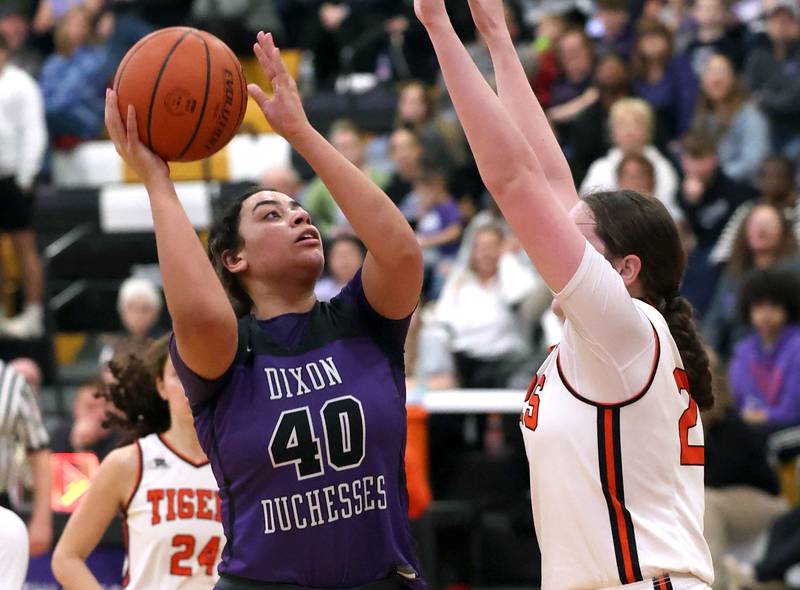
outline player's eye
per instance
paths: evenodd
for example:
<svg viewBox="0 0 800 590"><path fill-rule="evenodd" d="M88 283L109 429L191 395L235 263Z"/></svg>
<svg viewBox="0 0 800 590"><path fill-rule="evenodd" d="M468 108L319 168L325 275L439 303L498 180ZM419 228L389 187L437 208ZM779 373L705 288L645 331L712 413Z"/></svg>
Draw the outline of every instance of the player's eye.
<svg viewBox="0 0 800 590"><path fill-rule="evenodd" d="M262 219L279 219L280 215L277 211L273 210L272 211L268 211L263 217Z"/></svg>

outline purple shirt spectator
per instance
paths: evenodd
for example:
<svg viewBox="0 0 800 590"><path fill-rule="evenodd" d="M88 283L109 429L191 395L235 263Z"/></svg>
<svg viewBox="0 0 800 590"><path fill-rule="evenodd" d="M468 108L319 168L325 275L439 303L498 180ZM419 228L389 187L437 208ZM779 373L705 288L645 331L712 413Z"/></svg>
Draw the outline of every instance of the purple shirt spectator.
<svg viewBox="0 0 800 590"><path fill-rule="evenodd" d="M730 384L739 410L752 409L759 409L767 411L767 422L772 425L790 426L800 424L800 326L790 325L784 328L771 351L765 350L758 334L753 334L739 343L736 348L729 369Z"/></svg>
<svg viewBox="0 0 800 590"><path fill-rule="evenodd" d="M697 98L698 84L686 56L678 56L672 60L661 79L654 82L642 79L634 80L633 85L634 93L649 103L656 113L658 139L657 144L675 139L689 129Z"/></svg>
<svg viewBox="0 0 800 590"><path fill-rule="evenodd" d="M452 199L442 203L433 205L430 210L423 214L419 219L416 232L419 236L424 237L438 234L454 224L460 224L462 221L462 215L456 203ZM453 241L435 248L442 257L454 257L458 250L459 244L459 240Z"/></svg>

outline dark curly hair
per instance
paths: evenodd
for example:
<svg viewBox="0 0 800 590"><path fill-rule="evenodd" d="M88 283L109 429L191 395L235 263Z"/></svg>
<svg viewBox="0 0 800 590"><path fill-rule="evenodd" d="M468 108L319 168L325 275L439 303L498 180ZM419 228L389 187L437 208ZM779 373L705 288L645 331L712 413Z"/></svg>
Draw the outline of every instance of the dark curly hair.
<svg viewBox="0 0 800 590"><path fill-rule="evenodd" d="M693 315L693 309L688 300L679 295L679 287L686 264L686 258L675 223L662 203L654 198L645 196L633 191L621 190L595 193L586 196L583 200L590 209L597 224L597 234L605 245L607 258L615 258L633 254L641 259L639 279L644 291L643 300L655 307L663 314L678 348L687 373L692 395L701 410L711 409L714 403L708 357L698 332Z"/></svg>
<svg viewBox="0 0 800 590"><path fill-rule="evenodd" d="M100 394L114 404L114 410L108 412L104 427L117 426L131 434L131 440L168 430L171 424L168 402L159 395L156 386L156 380L162 378L169 352L169 334L144 347L140 344L136 347L126 347L115 353L114 357L109 363L109 368L115 380Z"/></svg>
<svg viewBox="0 0 800 590"><path fill-rule="evenodd" d="M748 274L742 282L737 299L737 305L740 318L743 322L750 323L750 313L753 306L762 303L769 303L774 304L784 309L787 315L787 323L797 323L800 319L800 274L791 270L772 267L754 271Z"/></svg>
<svg viewBox="0 0 800 590"><path fill-rule="evenodd" d="M252 306L252 300L243 287L237 277L226 268L223 261L223 256L226 251L235 250L244 245L239 231L241 208L245 200L258 193L269 189L253 188L227 201L212 225L210 230L207 250L208 256L227 294L237 317L241 317L250 313Z"/></svg>

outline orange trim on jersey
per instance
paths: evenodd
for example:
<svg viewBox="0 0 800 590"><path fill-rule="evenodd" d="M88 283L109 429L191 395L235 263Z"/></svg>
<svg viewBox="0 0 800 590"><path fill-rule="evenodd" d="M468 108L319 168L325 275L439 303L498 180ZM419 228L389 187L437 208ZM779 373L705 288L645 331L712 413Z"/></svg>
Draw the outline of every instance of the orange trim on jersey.
<svg viewBox="0 0 800 590"><path fill-rule="evenodd" d="M591 400L581 395L567 380L563 372L560 361L560 349L556 356L557 371L562 382L568 391L576 398L585 403L601 408L617 408L626 406L635 402L645 395L651 386L658 368L661 350L660 339L654 325L650 321L655 341L655 348L652 366L647 382L642 389L629 399L622 402L614 403L604 403Z"/></svg>
<svg viewBox="0 0 800 590"><path fill-rule="evenodd" d="M138 440L134 443L137 450L137 458L138 462L137 469L137 476L135 484L129 497L122 510L123 516L126 515L132 501L141 483L143 475L143 455L141 447Z"/></svg>
<svg viewBox="0 0 800 590"><path fill-rule="evenodd" d="M622 507L617 494L617 468L614 461L614 432L612 410L603 410L605 425L605 452L606 476L610 499L613 506L616 518L616 525L619 531L620 544L626 578L623 582L625 584L635 582L628 533Z"/></svg>
<svg viewBox="0 0 800 590"><path fill-rule="evenodd" d="M668 574L664 574L654 578L653 579L654 590L673 590L670 578Z"/></svg>
<svg viewBox="0 0 800 590"><path fill-rule="evenodd" d="M642 580L634 529L630 513L625 505L619 422L620 408L597 408L597 425L599 472L602 489L608 509L615 557L619 577L622 584L627 584Z"/></svg>
<svg viewBox="0 0 800 590"><path fill-rule="evenodd" d="M162 443L166 446L168 450L178 457L180 459L193 467L198 468L203 467L209 464L209 460L207 458L204 462L197 463L193 461L181 453L170 444L163 435L161 432L157 436Z"/></svg>

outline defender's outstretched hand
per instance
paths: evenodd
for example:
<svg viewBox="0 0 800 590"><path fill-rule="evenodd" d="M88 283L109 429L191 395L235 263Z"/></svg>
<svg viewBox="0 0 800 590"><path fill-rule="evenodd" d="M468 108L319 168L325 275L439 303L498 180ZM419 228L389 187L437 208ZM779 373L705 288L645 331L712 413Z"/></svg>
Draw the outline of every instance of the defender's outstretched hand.
<svg viewBox="0 0 800 590"><path fill-rule="evenodd" d="M253 46L254 52L263 70L271 82L274 95L270 98L257 84L248 84L249 93L260 107L267 120L275 131L290 142L293 137L309 128L309 123L300 98L296 83L287 70L282 60L279 49L276 47L271 33L258 32L257 41Z"/></svg>
<svg viewBox="0 0 800 590"><path fill-rule="evenodd" d="M139 137L135 110L132 104L128 107L127 120L124 124L119 111L117 92L109 89L106 94L105 109L105 123L111 139L115 146L117 152L142 180L146 185L157 180L169 179L169 169L165 161L146 147Z"/></svg>

